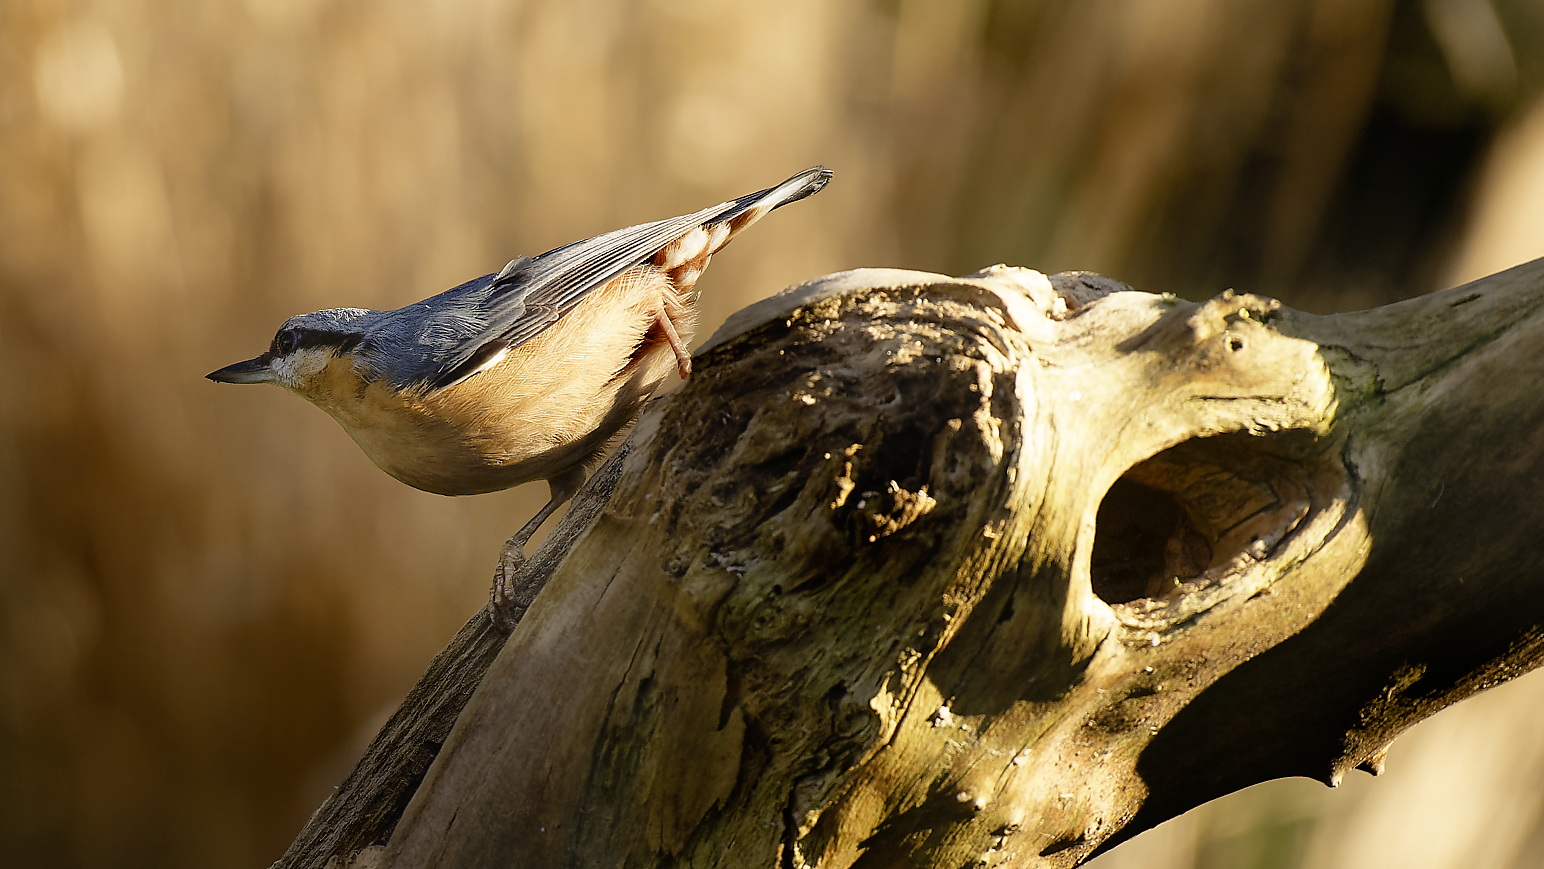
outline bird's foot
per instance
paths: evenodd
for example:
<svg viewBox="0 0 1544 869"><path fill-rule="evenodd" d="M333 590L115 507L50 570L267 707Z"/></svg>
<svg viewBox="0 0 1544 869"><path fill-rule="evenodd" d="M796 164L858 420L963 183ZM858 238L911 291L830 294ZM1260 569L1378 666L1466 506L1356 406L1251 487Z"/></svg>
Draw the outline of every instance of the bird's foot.
<svg viewBox="0 0 1544 869"><path fill-rule="evenodd" d="M680 378L684 381L690 377L692 369L692 360L689 348L681 338L677 329L668 311L661 311L657 318L657 323L667 340L675 357Z"/></svg>
<svg viewBox="0 0 1544 869"><path fill-rule="evenodd" d="M560 506L571 498L584 481L582 465L567 469L548 481L552 497L534 517L506 542L500 556L490 594L490 616L495 626L507 633L511 632L530 606L546 577L523 576L530 561L525 554L525 546L547 518Z"/></svg>
<svg viewBox="0 0 1544 869"><path fill-rule="evenodd" d="M520 603L515 599L516 588L515 578L528 560L524 553L524 541L516 537L506 543L498 562L489 596L489 614L494 626L506 634L511 633L525 613L527 606Z"/></svg>

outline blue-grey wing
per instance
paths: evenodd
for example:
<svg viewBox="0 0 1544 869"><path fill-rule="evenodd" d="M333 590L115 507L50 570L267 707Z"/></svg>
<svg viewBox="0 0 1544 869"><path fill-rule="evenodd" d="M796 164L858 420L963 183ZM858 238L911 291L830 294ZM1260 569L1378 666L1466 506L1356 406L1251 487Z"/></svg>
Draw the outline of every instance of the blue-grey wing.
<svg viewBox="0 0 1544 869"><path fill-rule="evenodd" d="M443 388L471 376L495 356L534 338L578 305L586 295L629 268L643 262L696 227L733 218L759 205L775 207L810 195L823 187L831 173L818 167L794 176L782 184L686 215L625 228L563 246L534 257L520 257L496 275L487 275L396 313L419 310L425 321L419 339L428 353L417 356L413 379L430 388Z"/></svg>
<svg viewBox="0 0 1544 869"><path fill-rule="evenodd" d="M659 250L714 215L713 208L694 214L624 229L560 247L538 256L516 260L498 274L483 277L450 301L457 309L452 316L437 316L430 342L442 348L433 372L426 379L430 388L447 387L476 373L491 357L533 339L580 303L587 294L629 268L650 258Z"/></svg>

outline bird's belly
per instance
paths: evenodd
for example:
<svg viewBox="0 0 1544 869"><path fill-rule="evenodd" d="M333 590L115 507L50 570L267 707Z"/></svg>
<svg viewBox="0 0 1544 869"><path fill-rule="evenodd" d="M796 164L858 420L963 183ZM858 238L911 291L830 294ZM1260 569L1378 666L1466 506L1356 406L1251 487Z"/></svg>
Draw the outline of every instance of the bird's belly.
<svg viewBox="0 0 1544 869"><path fill-rule="evenodd" d="M673 364L664 353L628 376L610 378L581 371L535 392L500 377L497 369L482 373L450 388L418 397L394 394L383 384L373 384L348 411L331 413L379 468L414 488L445 495L478 494L506 489L533 480L549 479L594 460L618 431L627 425Z"/></svg>
<svg viewBox="0 0 1544 869"><path fill-rule="evenodd" d="M495 449L479 440L470 440L432 419L418 419L416 425L404 425L399 417L380 425L343 426L369 458L384 471L404 483L422 490L443 495L469 495L501 490L543 477L542 454L536 453L523 460L517 443L514 449Z"/></svg>

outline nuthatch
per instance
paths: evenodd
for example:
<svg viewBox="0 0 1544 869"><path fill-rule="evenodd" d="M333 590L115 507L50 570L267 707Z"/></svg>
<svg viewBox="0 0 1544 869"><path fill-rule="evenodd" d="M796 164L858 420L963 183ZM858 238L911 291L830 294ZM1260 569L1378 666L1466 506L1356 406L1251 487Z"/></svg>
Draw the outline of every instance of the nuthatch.
<svg viewBox="0 0 1544 869"><path fill-rule="evenodd" d="M444 495L484 494L541 478L549 483L551 500L506 544L506 557L521 559L524 546L544 520L578 491L590 466L674 367L684 379L691 371L687 345L695 332L695 284L712 256L742 230L776 208L821 191L832 173L817 166L763 191L679 217L626 228L510 262L502 269L398 310L332 309L292 317L279 329L266 353L208 374L208 379L229 383L272 383L288 388L332 415L380 468L410 486Z"/></svg>

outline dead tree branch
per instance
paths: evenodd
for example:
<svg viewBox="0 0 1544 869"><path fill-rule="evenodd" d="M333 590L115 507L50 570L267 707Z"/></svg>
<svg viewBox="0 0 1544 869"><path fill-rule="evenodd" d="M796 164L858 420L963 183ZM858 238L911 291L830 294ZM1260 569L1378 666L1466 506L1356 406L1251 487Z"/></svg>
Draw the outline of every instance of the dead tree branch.
<svg viewBox="0 0 1544 869"><path fill-rule="evenodd" d="M550 580L445 736L447 718L481 673L442 666L398 716L437 706L440 731L381 737L376 770L330 800L280 865L499 866L1073 866L1108 845L1217 796L1277 776L1307 775L1332 783L1356 766L1376 771L1392 738L1434 711L1536 666L1544 652L1544 507L1544 260L1456 289L1361 313L1320 318L1243 294L1196 304L1138 292L1098 276L997 268L966 278L867 269L818 279L739 313L704 350L694 377L640 420L629 454L593 492L593 520L577 518L549 551ZM404 779L389 800L365 783Z"/></svg>

